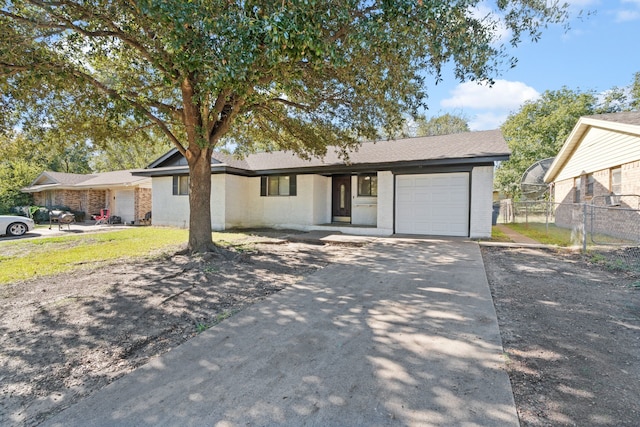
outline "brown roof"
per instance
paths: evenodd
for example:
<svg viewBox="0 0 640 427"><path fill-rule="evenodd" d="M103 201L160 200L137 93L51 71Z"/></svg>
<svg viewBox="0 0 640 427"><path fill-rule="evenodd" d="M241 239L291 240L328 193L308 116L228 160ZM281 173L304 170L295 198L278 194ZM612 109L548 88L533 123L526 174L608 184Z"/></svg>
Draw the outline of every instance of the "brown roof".
<svg viewBox="0 0 640 427"><path fill-rule="evenodd" d="M349 153L349 164L357 165L380 164L426 160L465 159L481 157L497 157L508 156L510 152L505 142L500 130L470 132L438 136L420 137L364 143L356 150ZM339 157L339 151L334 147L328 147L326 155L322 158L312 158L308 160L301 159L292 152L284 151L250 154L242 162L230 157L228 165L254 171L281 169L291 169L337 165L344 165L345 161ZM215 157L221 160L216 152Z"/></svg>
<svg viewBox="0 0 640 427"><path fill-rule="evenodd" d="M96 175L87 174L65 173L62 172L46 171L37 178L36 181L45 181L42 183L54 183L50 180L52 180L56 183L63 185L73 185L78 184L94 177Z"/></svg>
<svg viewBox="0 0 640 427"><path fill-rule="evenodd" d="M437 136L408 138L364 143L348 153L348 161L341 157L339 148L329 146L325 156L321 158L316 157L306 160L290 151L279 151L250 154L241 160L232 155L214 152L212 156L212 172L228 172L251 175L256 174L275 174L284 172L307 173L323 172L332 173L352 171L375 170L378 166L386 169L458 164L479 162L484 163L509 159L510 152L500 130L488 130ZM175 161L181 154L174 148L163 156L152 163L143 171L136 171L134 175L151 176L161 176L188 172L188 167L182 162Z"/></svg>
<svg viewBox="0 0 640 427"><path fill-rule="evenodd" d="M115 171L99 173L92 175L92 178L83 182L78 186L82 187L105 186L131 185L139 182L146 179L145 177L135 176L131 173L136 170L121 170L119 171Z"/></svg>
<svg viewBox="0 0 640 427"><path fill-rule="evenodd" d="M137 185L149 179L145 177L132 175L135 170L122 170L120 171L107 172L92 174L83 174L65 173L50 171L46 171L40 174L29 187L23 188L22 191L29 192L35 192L53 189L74 188L84 188L99 187L120 186Z"/></svg>
<svg viewBox="0 0 640 427"><path fill-rule="evenodd" d="M586 116L584 117L598 120L602 120L620 123L634 125L640 125L640 111L633 111L629 112L625 112L611 113L592 115Z"/></svg>

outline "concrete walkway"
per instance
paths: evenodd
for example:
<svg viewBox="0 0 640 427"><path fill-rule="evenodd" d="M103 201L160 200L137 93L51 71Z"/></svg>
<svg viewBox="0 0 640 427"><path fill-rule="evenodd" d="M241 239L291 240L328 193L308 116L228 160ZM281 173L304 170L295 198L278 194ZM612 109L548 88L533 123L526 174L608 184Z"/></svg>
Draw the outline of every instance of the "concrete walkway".
<svg viewBox="0 0 640 427"><path fill-rule="evenodd" d="M115 382L43 424L50 426L257 426L274 425L297 426L519 426L509 379L504 368L499 330L478 244L462 240L378 239L365 247L355 247L348 257L315 273L303 282L269 297Z"/></svg>

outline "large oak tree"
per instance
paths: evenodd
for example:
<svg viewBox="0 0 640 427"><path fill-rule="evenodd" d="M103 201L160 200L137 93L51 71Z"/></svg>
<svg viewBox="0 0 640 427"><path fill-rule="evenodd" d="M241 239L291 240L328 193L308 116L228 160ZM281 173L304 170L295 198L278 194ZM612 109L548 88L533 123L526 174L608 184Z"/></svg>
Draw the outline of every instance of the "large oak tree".
<svg viewBox="0 0 640 427"><path fill-rule="evenodd" d="M157 127L187 159L190 173L190 250L203 252L211 247L210 160L213 149L225 139L231 139L240 151L249 151L254 143L292 150L303 155L322 155L329 144L348 150L363 140L394 134L401 128L404 114L415 114L425 104L425 79L437 81L445 64L451 63L458 80L491 80L502 67L512 65L498 39L508 29L511 45L517 45L523 36L537 38L545 25L566 20L566 7L547 0L283 0L275 1L237 0L0 0L0 89L3 106L51 124L55 116L87 115L86 129L96 133L96 140L105 136L106 123L125 123L133 118L140 124L147 122ZM487 6L493 9L491 14L481 13Z"/></svg>

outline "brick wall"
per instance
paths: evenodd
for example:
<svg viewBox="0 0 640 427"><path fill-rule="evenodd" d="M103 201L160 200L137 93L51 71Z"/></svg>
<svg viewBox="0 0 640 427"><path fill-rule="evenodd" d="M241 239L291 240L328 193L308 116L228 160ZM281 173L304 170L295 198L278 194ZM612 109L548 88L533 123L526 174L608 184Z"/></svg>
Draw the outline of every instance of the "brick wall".
<svg viewBox="0 0 640 427"><path fill-rule="evenodd" d="M101 209L107 208L106 191L104 190L87 190L85 194L85 202L87 217L94 214L99 214Z"/></svg>
<svg viewBox="0 0 640 427"><path fill-rule="evenodd" d="M87 219L93 214L99 213L99 211L107 206L107 200L106 198L108 191L102 190L49 190L51 195L51 205L60 206L66 206L75 211L85 212ZM34 198L34 204L40 206L47 206L47 192L39 192L33 194Z"/></svg>
<svg viewBox="0 0 640 427"><path fill-rule="evenodd" d="M618 206L610 206L605 196L610 196L611 174L611 169L600 170L593 173L594 180L593 195L586 195L587 183L587 175L582 175L581 186L581 202L587 202L587 232L591 232L640 242L640 161L635 161L621 166L621 193L629 195L621 198ZM573 178L555 183L555 193L554 191L556 205L555 216L556 225L566 228L572 228L581 227L584 221L584 209L582 204L574 204Z"/></svg>
<svg viewBox="0 0 640 427"><path fill-rule="evenodd" d="M149 188L135 188L135 216L136 220L144 219L146 213L152 211L152 190Z"/></svg>
<svg viewBox="0 0 640 427"><path fill-rule="evenodd" d="M561 227L571 228L571 224L574 222L573 215L574 217L573 209L571 208L574 196L574 179L568 179L562 181L556 182L554 188L555 203L560 203L555 210L555 224Z"/></svg>

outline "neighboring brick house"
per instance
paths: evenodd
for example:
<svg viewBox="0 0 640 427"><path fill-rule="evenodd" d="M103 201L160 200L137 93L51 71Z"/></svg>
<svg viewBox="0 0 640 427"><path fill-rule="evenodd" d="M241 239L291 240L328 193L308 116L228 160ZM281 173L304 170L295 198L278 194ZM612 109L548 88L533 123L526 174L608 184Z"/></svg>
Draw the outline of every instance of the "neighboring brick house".
<svg viewBox="0 0 640 427"><path fill-rule="evenodd" d="M587 203L589 227L595 232L621 237L628 237L630 232L634 233L638 230L640 202L640 112L624 112L581 117L577 123L545 176L545 182L553 184L555 202L559 204L556 209L556 225L569 228L581 224L584 213L583 203Z"/></svg>
<svg viewBox="0 0 640 427"><path fill-rule="evenodd" d="M85 212L87 220L93 214L100 213L100 209L110 209L112 215L118 216L126 223L134 222L144 218L147 213L151 211L152 204L151 197L151 179L132 175L133 170L118 171L90 174L77 174L46 171L40 174L29 187L23 188L22 191L33 194L35 204L41 206L66 206L75 211Z"/></svg>

